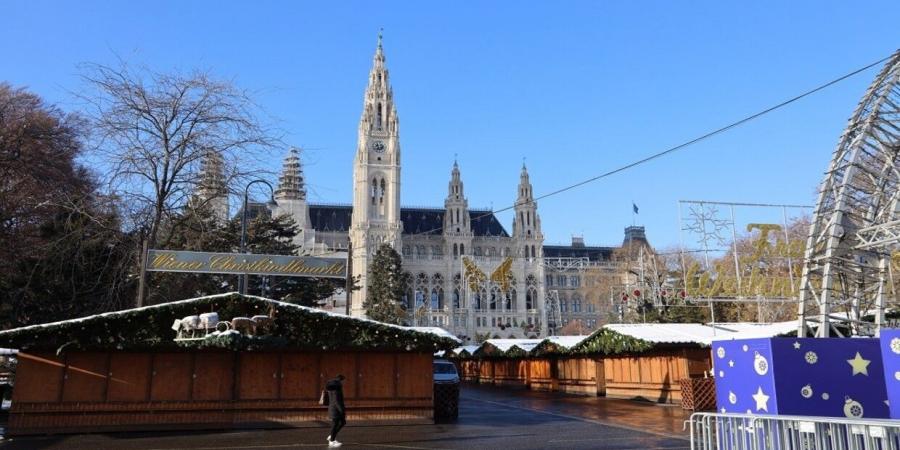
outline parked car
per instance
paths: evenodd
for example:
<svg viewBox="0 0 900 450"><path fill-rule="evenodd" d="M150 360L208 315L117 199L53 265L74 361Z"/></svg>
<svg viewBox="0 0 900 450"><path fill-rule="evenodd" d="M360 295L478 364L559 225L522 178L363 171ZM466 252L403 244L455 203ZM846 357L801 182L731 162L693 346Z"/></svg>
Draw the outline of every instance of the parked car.
<svg viewBox="0 0 900 450"><path fill-rule="evenodd" d="M460 384L460 379L456 367L452 362L441 359L437 359L433 362L434 384Z"/></svg>
<svg viewBox="0 0 900 450"><path fill-rule="evenodd" d="M433 364L434 404L434 415L435 419L449 419L454 420L458 418L459 393L460 379L456 367L452 362L441 359L434 359Z"/></svg>

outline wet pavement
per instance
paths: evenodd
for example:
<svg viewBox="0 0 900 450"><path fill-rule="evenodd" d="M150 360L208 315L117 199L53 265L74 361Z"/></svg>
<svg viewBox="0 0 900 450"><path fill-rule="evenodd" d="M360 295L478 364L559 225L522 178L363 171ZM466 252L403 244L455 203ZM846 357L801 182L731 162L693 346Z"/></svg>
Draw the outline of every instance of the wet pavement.
<svg viewBox="0 0 900 450"><path fill-rule="evenodd" d="M688 449L690 445L680 427L687 416L680 408L621 400L572 396L465 385L461 393L460 416L458 422L428 425L368 426L347 426L339 436L345 449L573 449L645 449L649 450ZM211 432L178 432L120 433L12 438L0 444L0 449L170 450L175 449L210 450L216 449L249 450L304 448L326 448L325 439L327 428L296 428L292 429Z"/></svg>

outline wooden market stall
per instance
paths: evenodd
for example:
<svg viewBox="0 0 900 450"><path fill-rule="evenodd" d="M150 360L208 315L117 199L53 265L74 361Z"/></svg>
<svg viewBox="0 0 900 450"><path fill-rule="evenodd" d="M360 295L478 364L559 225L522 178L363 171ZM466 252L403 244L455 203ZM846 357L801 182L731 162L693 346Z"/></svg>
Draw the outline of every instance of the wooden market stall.
<svg viewBox="0 0 900 450"><path fill-rule="evenodd" d="M479 366L479 373L469 373L466 379L496 385L524 386L534 390L545 390L572 394L648 400L656 402L673 403L681 400L679 380L686 378L702 376L711 366L708 349L695 342L661 343L632 336L629 329L622 330L614 328L602 328L589 336L555 336L530 344L531 350L523 351L514 345L516 340L488 340L468 359L463 357L459 364L463 367Z"/></svg>
<svg viewBox="0 0 900 450"><path fill-rule="evenodd" d="M366 320L360 320L266 299L231 294L201 298L0 332L0 345L19 349L18 366L7 433L20 434L121 430L299 426L318 426L326 419L325 408L317 403L324 382L340 373L346 376L344 388L349 423L430 423L433 418L432 353L459 345L454 339ZM175 331L181 319L214 311L222 318L257 317L257 323L267 323L266 329L247 329L218 332L213 328Z"/></svg>
<svg viewBox="0 0 900 450"><path fill-rule="evenodd" d="M525 388L529 386L529 362L525 359L530 350L543 341L539 339L488 339L473 353L473 357L479 361L478 383L499 385L504 386Z"/></svg>
<svg viewBox="0 0 900 450"><path fill-rule="evenodd" d="M531 389L552 391L583 395L604 395L617 398L638 399L663 403L676 403L682 401L682 385L693 386L692 380L705 377L712 366L709 346L713 339L747 337L776 336L792 332L796 329L795 321L770 324L612 324L604 326L588 336L553 336L537 342L529 342L530 350L525 351L515 345L519 340L492 339L487 341L469 356L460 356L460 367L479 367L466 373L465 380L500 385L526 386Z"/></svg>

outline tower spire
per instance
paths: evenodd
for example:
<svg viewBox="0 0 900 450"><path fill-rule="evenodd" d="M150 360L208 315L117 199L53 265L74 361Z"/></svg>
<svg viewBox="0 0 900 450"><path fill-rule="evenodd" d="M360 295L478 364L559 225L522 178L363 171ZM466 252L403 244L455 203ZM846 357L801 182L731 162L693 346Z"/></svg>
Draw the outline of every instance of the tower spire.
<svg viewBox="0 0 900 450"><path fill-rule="evenodd" d="M298 199L306 199L306 192L302 166L300 158L300 149L292 146L287 157L285 157L281 174L275 196L277 200Z"/></svg>
<svg viewBox="0 0 900 450"><path fill-rule="evenodd" d="M199 200L205 202L215 218L224 223L228 220L229 210L226 181L225 183L224 162L223 157L217 151L209 150L201 160L199 177L200 181L196 194Z"/></svg>
<svg viewBox="0 0 900 450"><path fill-rule="evenodd" d="M383 28L381 28L378 34L376 51L374 57L374 61L376 66L383 65L385 60L383 50Z"/></svg>

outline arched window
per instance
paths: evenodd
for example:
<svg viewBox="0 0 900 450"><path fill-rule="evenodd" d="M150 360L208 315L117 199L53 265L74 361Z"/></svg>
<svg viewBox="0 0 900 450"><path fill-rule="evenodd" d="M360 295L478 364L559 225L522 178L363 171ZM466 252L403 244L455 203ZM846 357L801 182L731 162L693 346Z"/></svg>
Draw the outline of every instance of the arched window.
<svg viewBox="0 0 900 450"><path fill-rule="evenodd" d="M453 256L455 260L457 258L459 254L458 251L458 247L457 243L454 243L453 246Z"/></svg>
<svg viewBox="0 0 900 450"><path fill-rule="evenodd" d="M526 309L530 310L532 309L536 309L537 299L537 288L536 290L537 281L534 275L529 275L526 279Z"/></svg>
<svg viewBox="0 0 900 450"><path fill-rule="evenodd" d="M439 297L438 288L432 288L430 302L430 308L433 309L438 310L436 309L441 309L441 304Z"/></svg>
<svg viewBox="0 0 900 450"><path fill-rule="evenodd" d="M498 302L500 299L500 294L499 290L500 289L495 286L491 288L490 295L490 309L492 310L496 310L498 306Z"/></svg>
<svg viewBox="0 0 900 450"><path fill-rule="evenodd" d="M373 177L371 188L371 199L372 205L375 205L378 191L378 186L377 179Z"/></svg>
<svg viewBox="0 0 900 450"><path fill-rule="evenodd" d="M533 244L531 247L531 254L532 258L536 258L536 248Z"/></svg>
<svg viewBox="0 0 900 450"><path fill-rule="evenodd" d="M428 285L428 279L427 275L423 273L419 273L416 277L415 284L416 289L415 292L415 308L425 306L426 298L429 292Z"/></svg>
<svg viewBox="0 0 900 450"><path fill-rule="evenodd" d="M460 292L459 288L454 288L452 295L453 308L461 308L460 297Z"/></svg>
<svg viewBox="0 0 900 450"><path fill-rule="evenodd" d="M568 300L564 298L560 298L559 302L560 306L560 311L565 314L568 310Z"/></svg>
<svg viewBox="0 0 900 450"><path fill-rule="evenodd" d="M412 254L411 247L408 245L404 245L402 249L403 256L411 256Z"/></svg>
<svg viewBox="0 0 900 450"><path fill-rule="evenodd" d="M382 128L382 104L378 102L377 107L377 112L376 125L377 129L381 130Z"/></svg>
<svg viewBox="0 0 900 450"><path fill-rule="evenodd" d="M465 255L465 249L464 244L460 244L460 255Z"/></svg>
<svg viewBox="0 0 900 450"><path fill-rule="evenodd" d="M475 310L479 310L482 309L482 299L481 292L477 290L474 294L474 300L473 298Z"/></svg>
<svg viewBox="0 0 900 450"><path fill-rule="evenodd" d="M421 288L417 288L415 291L415 303L414 307L417 308L421 306L424 306L425 298L425 293Z"/></svg>
<svg viewBox="0 0 900 450"><path fill-rule="evenodd" d="M380 182L379 202L383 204L386 189L385 182L383 178L382 178Z"/></svg>
<svg viewBox="0 0 900 450"><path fill-rule="evenodd" d="M577 313L581 312L582 302L581 298L580 298L579 294L575 293L574 295L573 293L571 304L572 302L572 309L571 307L573 313Z"/></svg>
<svg viewBox="0 0 900 450"><path fill-rule="evenodd" d="M510 304L510 308L507 309L517 309L517 292L515 288L511 288L507 293L509 300Z"/></svg>
<svg viewBox="0 0 900 450"><path fill-rule="evenodd" d="M423 245L417 245L416 248L416 256L419 258L424 258L427 256L426 251L427 251L425 246Z"/></svg>
<svg viewBox="0 0 900 450"><path fill-rule="evenodd" d="M482 255L482 251L481 247L475 247L474 252L474 256L480 256Z"/></svg>

